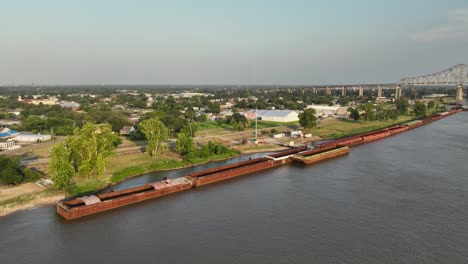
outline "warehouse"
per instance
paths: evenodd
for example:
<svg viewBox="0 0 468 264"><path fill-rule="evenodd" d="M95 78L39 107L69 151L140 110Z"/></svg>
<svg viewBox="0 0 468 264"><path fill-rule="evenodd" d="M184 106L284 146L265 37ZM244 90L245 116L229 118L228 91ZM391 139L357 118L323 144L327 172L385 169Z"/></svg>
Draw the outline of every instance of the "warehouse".
<svg viewBox="0 0 468 264"><path fill-rule="evenodd" d="M285 122L290 122L297 121L299 120L298 115L299 115L296 111L288 110L269 110L263 111L265 110L259 110L258 113L259 119L263 120L264 121Z"/></svg>
<svg viewBox="0 0 468 264"><path fill-rule="evenodd" d="M51 140L51 135L36 134L28 133L20 133L16 136L15 140L19 142L26 143L31 143L42 142L46 141Z"/></svg>

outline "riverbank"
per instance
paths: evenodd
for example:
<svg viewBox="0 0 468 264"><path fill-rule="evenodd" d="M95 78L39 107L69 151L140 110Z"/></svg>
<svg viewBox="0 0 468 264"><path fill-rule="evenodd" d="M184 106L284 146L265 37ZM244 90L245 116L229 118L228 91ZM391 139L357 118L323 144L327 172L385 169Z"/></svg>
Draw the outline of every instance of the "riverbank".
<svg viewBox="0 0 468 264"><path fill-rule="evenodd" d="M195 162L191 162L184 160L179 156L171 152L156 159L149 157L146 153L142 153L126 156L120 156L112 158L108 163L107 170L100 179L88 180L77 180L77 187L72 194L76 195L81 193L92 192L105 188L109 182L114 184L149 173L167 170L176 170L196 166L210 162L230 159L242 155L249 155L255 153L260 153L276 151L285 149L285 147L273 144L261 144L259 145L248 145L239 150L240 154L224 156L217 156ZM321 134L322 138L326 138L331 135L337 135L337 131L342 135L356 134L372 130L376 130L410 119L408 116L402 119L404 120L376 122L369 122L364 125L359 122L345 121L336 121L325 123L321 127L316 129L316 134ZM8 214L17 211L45 205L55 204L59 200L64 198L64 194L53 193L50 191L39 194L28 195L23 193L15 198L1 202L0 207L1 215Z"/></svg>
<svg viewBox="0 0 468 264"><path fill-rule="evenodd" d="M46 190L39 192L31 194L26 194L10 199L0 202L0 216L4 216L18 211L36 208L38 207L51 205L55 204L59 201L64 198L64 193L58 191L50 189L46 189Z"/></svg>
<svg viewBox="0 0 468 264"><path fill-rule="evenodd" d="M249 155L254 153L271 152L271 149L253 152L227 156L220 155L195 163L191 163L185 160L163 159L163 162L155 162L145 167L130 167L114 174L109 179L88 180L78 181L78 189L76 189L77 194L87 192L95 192L106 188L109 181L115 184L146 174L160 171L177 170L202 165L211 162L227 160L244 155ZM14 187L2 189L2 194L5 194L0 201L0 216L4 216L15 212L45 206L53 205L65 198L64 192L54 190L50 187L43 189L37 186L33 183L26 183ZM18 196L14 195L15 191L23 193ZM146 153L142 153L145 157L149 157ZM24 189L25 191L20 191Z"/></svg>

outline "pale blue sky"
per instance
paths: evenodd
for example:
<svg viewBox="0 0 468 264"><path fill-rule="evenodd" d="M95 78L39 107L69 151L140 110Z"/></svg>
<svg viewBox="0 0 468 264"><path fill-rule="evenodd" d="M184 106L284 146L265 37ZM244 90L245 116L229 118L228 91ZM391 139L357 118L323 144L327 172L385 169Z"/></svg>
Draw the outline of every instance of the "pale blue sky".
<svg viewBox="0 0 468 264"><path fill-rule="evenodd" d="M249 82L249 64L252 84L325 84L395 82L402 77L430 73L460 63L468 63L468 0L439 0L348 1L250 0L225 1L219 0L178 1L116 0L0 0L0 84L245 84Z"/></svg>

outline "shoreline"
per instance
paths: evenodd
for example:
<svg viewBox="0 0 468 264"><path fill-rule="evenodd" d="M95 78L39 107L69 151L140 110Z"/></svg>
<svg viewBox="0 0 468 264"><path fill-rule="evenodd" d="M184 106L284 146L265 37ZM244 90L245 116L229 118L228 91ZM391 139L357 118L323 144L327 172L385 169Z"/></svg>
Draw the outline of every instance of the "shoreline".
<svg viewBox="0 0 468 264"><path fill-rule="evenodd" d="M47 195L39 197L28 202L27 203L19 204L11 206L4 206L0 207L0 217L6 216L16 212L38 208L46 206L54 205L62 199L64 198L64 194L56 194L52 195Z"/></svg>
<svg viewBox="0 0 468 264"><path fill-rule="evenodd" d="M0 206L0 217L19 211L23 210L32 209L39 207L51 205L55 204L62 199L67 198L63 195L43 195L42 193L41 197L34 198L30 201L23 203L18 204L10 207L8 205ZM166 169L159 169L146 171L141 174L132 175L112 184L118 184L130 179L138 177L147 174L162 171L166 171L177 170L187 168L194 167L212 162L234 159L234 158L260 153L264 153L277 151L287 149L287 147L279 146L269 149L251 149L243 151L239 154L231 157L226 158L222 158L210 160L199 163L189 164L184 166ZM320 140L336 140L342 137L336 137L327 139L323 138ZM103 190L107 187L94 190L94 192L98 192ZM369 131L371 132L378 131L383 127ZM391 124L394 125L398 125L401 123ZM351 136L347 135L343 137ZM384 126L384 128L388 126Z"/></svg>
<svg viewBox="0 0 468 264"><path fill-rule="evenodd" d="M0 217L6 216L19 211L28 210L42 207L47 206L54 205L58 202L67 197L62 194L55 194L51 195L43 194L39 194L40 196L29 201L24 203L17 204L10 206L6 205L4 206L0 206ZM149 171L142 174L133 175L112 184L118 184L130 179L138 177L147 174L162 171L169 171L174 170L174 171L187 168L194 167L212 162L229 160L236 158L253 154L270 152L280 150L285 148L283 147L273 148L275 149L261 150L256 150L244 152L240 154L227 158L214 159L200 163L192 164L175 168L165 169L161 169ZM106 187L98 189L93 192L98 192L105 189Z"/></svg>

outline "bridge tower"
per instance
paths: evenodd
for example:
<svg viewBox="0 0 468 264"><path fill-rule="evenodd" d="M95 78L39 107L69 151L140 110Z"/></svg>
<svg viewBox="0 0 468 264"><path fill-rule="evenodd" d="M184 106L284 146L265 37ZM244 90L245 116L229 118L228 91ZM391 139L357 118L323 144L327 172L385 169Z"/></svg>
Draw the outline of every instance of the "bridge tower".
<svg viewBox="0 0 468 264"><path fill-rule="evenodd" d="M346 96L346 89L343 85L342 90L342 96Z"/></svg>
<svg viewBox="0 0 468 264"><path fill-rule="evenodd" d="M363 97L363 88L361 84L359 87L359 97Z"/></svg>
<svg viewBox="0 0 468 264"><path fill-rule="evenodd" d="M463 87L461 82L458 82L457 88L456 99L457 100L463 100Z"/></svg>
<svg viewBox="0 0 468 264"><path fill-rule="evenodd" d="M409 84L408 87L408 96L410 99L414 99L415 97L414 85L413 84Z"/></svg>
<svg viewBox="0 0 468 264"><path fill-rule="evenodd" d="M377 95L378 99L380 97L382 97L382 89L381 85L378 85L378 91Z"/></svg>
<svg viewBox="0 0 468 264"><path fill-rule="evenodd" d="M401 96L402 92L401 85L399 84L397 84L395 90L395 99L399 99Z"/></svg>

